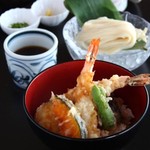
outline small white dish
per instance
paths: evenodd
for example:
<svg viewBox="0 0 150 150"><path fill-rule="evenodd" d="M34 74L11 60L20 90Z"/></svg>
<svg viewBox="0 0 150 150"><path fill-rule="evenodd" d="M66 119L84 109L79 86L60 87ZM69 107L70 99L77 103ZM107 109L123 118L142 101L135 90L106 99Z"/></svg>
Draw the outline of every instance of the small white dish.
<svg viewBox="0 0 150 150"><path fill-rule="evenodd" d="M32 4L31 9L32 12L39 17L40 17L41 24L48 26L56 26L58 25L65 20L69 13L68 8L67 10L64 4L64 0L38 0L36 1Z"/></svg>
<svg viewBox="0 0 150 150"><path fill-rule="evenodd" d="M34 15L30 9L24 8L14 8L10 9L6 11L2 14L1 13L0 20L0 24L2 29L6 34L10 34L12 33L23 29L36 28L39 26L40 22L40 18L38 16ZM28 26L20 28L12 28L11 25L15 23L27 23L28 25Z"/></svg>
<svg viewBox="0 0 150 150"><path fill-rule="evenodd" d="M139 16L135 15L132 14L128 12L123 12L125 20L130 22L135 26L138 28L144 29L146 26L148 29L147 35L148 37L148 41L146 46L147 50L138 49L132 50L123 50L114 54L103 54L99 53L97 57L98 60L102 60L114 63L126 68L130 70L133 70L139 67L140 66L149 58L150 54L150 23L148 22L144 19ZM72 17L64 26L63 31L63 35L66 45L71 56L74 60L79 59L84 59L87 52L87 50L82 48L78 46L76 41L75 38L77 34L81 29L81 28L78 23L76 17Z"/></svg>

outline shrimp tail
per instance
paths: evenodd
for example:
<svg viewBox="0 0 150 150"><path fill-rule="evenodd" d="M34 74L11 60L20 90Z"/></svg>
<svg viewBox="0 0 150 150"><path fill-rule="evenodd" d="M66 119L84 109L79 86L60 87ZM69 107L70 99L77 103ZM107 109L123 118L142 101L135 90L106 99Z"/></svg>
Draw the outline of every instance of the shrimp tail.
<svg viewBox="0 0 150 150"><path fill-rule="evenodd" d="M141 74L134 76L130 78L128 78L127 83L128 85L133 86L142 86L150 84L150 74Z"/></svg>
<svg viewBox="0 0 150 150"><path fill-rule="evenodd" d="M90 44L88 50L86 57L86 59L82 72L87 72L88 71L92 72L96 58L96 57L98 53L98 49L100 48L98 48L100 43L100 39L93 39Z"/></svg>

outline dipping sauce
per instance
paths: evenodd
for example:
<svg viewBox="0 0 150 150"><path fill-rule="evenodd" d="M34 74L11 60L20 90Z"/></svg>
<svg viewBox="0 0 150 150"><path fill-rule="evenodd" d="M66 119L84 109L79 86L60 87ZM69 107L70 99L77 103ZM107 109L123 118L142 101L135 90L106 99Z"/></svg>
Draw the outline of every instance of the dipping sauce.
<svg viewBox="0 0 150 150"><path fill-rule="evenodd" d="M22 55L35 55L43 53L47 51L48 49L43 47L37 46L29 46L21 48L14 52L17 54Z"/></svg>

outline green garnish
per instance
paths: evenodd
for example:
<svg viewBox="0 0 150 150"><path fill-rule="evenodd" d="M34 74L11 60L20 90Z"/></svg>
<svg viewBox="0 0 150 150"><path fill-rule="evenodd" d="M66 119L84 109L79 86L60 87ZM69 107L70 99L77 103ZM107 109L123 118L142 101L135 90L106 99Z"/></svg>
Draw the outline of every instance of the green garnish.
<svg viewBox="0 0 150 150"><path fill-rule="evenodd" d="M84 23L85 22L91 19L96 19L96 18L105 16L109 18L121 20L123 20L123 18L121 14L117 9L111 0L65 0L64 3L67 9L73 14L77 17L78 23L82 26Z"/></svg>
<svg viewBox="0 0 150 150"><path fill-rule="evenodd" d="M104 129L108 129L111 128L115 125L116 120L113 112L110 106L109 105L108 101L106 99L106 95L103 89L104 88L99 87L95 85L94 85L92 89L92 93L93 99L98 110L98 113L100 117L102 122L102 126Z"/></svg>
<svg viewBox="0 0 150 150"><path fill-rule="evenodd" d="M146 50L148 49L144 46L146 46L146 42L142 40L138 41L138 39L135 44L132 48L131 48L126 50L130 50L131 49L131 50L136 49Z"/></svg>
<svg viewBox="0 0 150 150"><path fill-rule="evenodd" d="M25 22L19 23L21 22L19 22L11 24L11 28L21 28L29 26L29 24Z"/></svg>

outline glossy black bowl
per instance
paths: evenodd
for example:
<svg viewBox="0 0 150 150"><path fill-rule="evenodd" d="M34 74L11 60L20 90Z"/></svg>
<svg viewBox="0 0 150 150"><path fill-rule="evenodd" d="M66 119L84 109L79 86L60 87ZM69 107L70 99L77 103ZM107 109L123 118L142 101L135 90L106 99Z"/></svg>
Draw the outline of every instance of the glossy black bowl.
<svg viewBox="0 0 150 150"><path fill-rule="evenodd" d="M137 87L133 87L127 86L124 88L115 91L115 95L124 99L125 103L132 111L135 117L131 125L126 129L122 131L112 135L105 137L100 138L84 139L78 139L65 137L52 133L45 129L35 122L34 117L35 112L37 107L44 102L48 101L51 95L51 90L55 93L60 94L64 93L69 88L73 88L76 84L76 79L80 72L84 64L84 60L78 60L59 64L49 68L42 72L34 78L27 88L25 93L24 100L24 109L30 124L33 129L38 136L50 147L57 149L78 149L85 148L100 149L104 148L106 150L110 149L112 150L116 150L120 149L130 142L144 118L148 109L149 103L149 98L147 90L145 86ZM132 72L124 68L112 63L101 61L96 61L94 68L95 72L94 80L100 80L103 78L110 78L113 74L133 76L135 75Z"/></svg>

